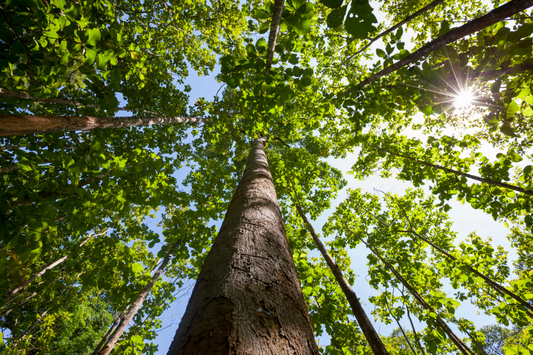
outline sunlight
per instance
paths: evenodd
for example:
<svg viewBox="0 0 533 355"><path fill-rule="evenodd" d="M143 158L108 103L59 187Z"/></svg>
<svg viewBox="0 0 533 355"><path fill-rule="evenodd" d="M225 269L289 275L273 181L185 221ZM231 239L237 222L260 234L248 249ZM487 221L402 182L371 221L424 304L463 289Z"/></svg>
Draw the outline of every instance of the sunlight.
<svg viewBox="0 0 533 355"><path fill-rule="evenodd" d="M471 107L474 103L475 97L474 93L470 90L468 89L464 89L456 95L455 95L454 99L453 104L457 112L458 111L462 111L466 110Z"/></svg>

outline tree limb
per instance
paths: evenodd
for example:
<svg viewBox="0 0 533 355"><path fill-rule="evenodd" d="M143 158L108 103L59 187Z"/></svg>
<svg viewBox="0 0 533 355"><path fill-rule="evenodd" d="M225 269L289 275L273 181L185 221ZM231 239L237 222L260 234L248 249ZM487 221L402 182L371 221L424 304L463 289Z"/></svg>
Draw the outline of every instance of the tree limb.
<svg viewBox="0 0 533 355"><path fill-rule="evenodd" d="M359 90L364 86L377 80L380 78L416 61L448 44L485 28L519 12L533 6L533 0L513 0L503 5L494 9L483 16L473 20L463 26L453 29L422 47L418 50L386 68L362 81L353 88L346 91L346 95Z"/></svg>

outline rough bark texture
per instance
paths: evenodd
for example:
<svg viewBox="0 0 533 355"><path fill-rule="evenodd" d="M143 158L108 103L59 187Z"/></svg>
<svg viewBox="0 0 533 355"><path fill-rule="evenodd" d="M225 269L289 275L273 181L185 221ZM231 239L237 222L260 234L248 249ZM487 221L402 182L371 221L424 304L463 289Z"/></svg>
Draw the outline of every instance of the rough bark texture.
<svg viewBox="0 0 533 355"><path fill-rule="evenodd" d="M101 117L83 116L79 117L59 116L42 116L20 115L0 115L0 137L6 136L39 133L65 131L82 131L94 129L119 128L123 127L142 126L157 124L190 123L197 123L203 120L199 118L189 117Z"/></svg>
<svg viewBox="0 0 533 355"><path fill-rule="evenodd" d="M300 206L297 206L298 211L304 222L307 225L315 243L326 261L336 280L343 292L350 305L358 323L374 354L377 355L387 355L389 354L379 335L375 330L372 324L368 318L354 291L352 289L348 282L344 277L341 270L331 257L324 245L319 238L311 224L303 212Z"/></svg>
<svg viewBox="0 0 533 355"><path fill-rule="evenodd" d="M179 328L169 350L168 355L187 354L319 354L289 247L284 226L263 145L262 139L257 139L253 144L245 172L229 206L219 233L205 261Z"/></svg>
<svg viewBox="0 0 533 355"><path fill-rule="evenodd" d="M462 26L451 30L445 34L432 41L418 50L368 78L356 85L355 88L349 90L345 93L351 93L360 89L364 86L380 78L416 61L442 47L466 36L481 30L506 18L533 6L533 0L513 0L489 12L483 16L473 20Z"/></svg>

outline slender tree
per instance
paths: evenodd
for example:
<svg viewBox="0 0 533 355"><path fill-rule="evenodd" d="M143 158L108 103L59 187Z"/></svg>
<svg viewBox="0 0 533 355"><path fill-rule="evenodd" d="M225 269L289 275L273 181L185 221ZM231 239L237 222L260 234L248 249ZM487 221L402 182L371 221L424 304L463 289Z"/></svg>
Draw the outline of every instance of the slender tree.
<svg viewBox="0 0 533 355"><path fill-rule="evenodd" d="M318 350L292 258L264 148L264 138L259 138L254 141L243 176L230 204L219 233L204 263L182 320L169 350L168 355L187 354L215 354L248 353L280 354L290 352L294 354L318 354Z"/></svg>
<svg viewBox="0 0 533 355"><path fill-rule="evenodd" d="M324 245L319 238L314 229L299 205L297 209L302 219L307 226L317 246L329 267L334 275L337 282L341 288L349 303L356 318L358 323L362 330L374 354L387 355L389 354L379 335L375 330L372 324L368 318L357 297L348 282L344 277L341 270L331 257Z"/></svg>

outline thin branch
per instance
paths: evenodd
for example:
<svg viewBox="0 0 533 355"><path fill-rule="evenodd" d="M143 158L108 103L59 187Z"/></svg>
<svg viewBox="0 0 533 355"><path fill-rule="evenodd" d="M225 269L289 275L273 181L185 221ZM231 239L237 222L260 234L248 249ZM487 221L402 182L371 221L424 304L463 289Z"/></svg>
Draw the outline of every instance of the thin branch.
<svg viewBox="0 0 533 355"><path fill-rule="evenodd" d="M350 305L360 327L375 355L382 354L387 355L389 354L379 335L374 328L367 316L355 293L343 275L342 272L336 263L332 259L324 245L319 238L310 222L305 215L298 201L296 201L297 205L296 207L302 219L310 232L315 243L322 254L329 267Z"/></svg>
<svg viewBox="0 0 533 355"><path fill-rule="evenodd" d="M389 150L377 146L369 145L373 148L389 154L407 159L429 167L430 167L462 176L478 181L492 185L501 187L523 193L529 195L533 195L533 190L526 190L520 187L519 187L505 183L492 180L473 175L456 170L437 165L402 154L393 152Z"/></svg>
<svg viewBox="0 0 533 355"><path fill-rule="evenodd" d="M351 56L352 57L364 51L376 41L382 37L392 32L401 26L412 20L422 14L443 3L446 0L436 0L414 13L407 17L402 21L398 23L392 27L381 33L377 36L371 39L369 43L361 49ZM349 42L350 43L356 38L352 38Z"/></svg>

